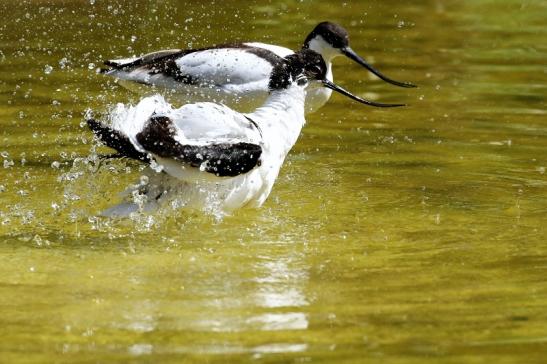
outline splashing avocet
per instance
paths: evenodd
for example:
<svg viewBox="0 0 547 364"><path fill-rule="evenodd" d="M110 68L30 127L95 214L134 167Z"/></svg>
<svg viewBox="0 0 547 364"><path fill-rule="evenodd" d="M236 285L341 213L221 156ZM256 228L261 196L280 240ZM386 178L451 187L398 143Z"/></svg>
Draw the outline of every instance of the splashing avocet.
<svg viewBox="0 0 547 364"><path fill-rule="evenodd" d="M110 216L125 216L141 208L149 210L166 201L175 201L178 206L206 210L211 207L225 214L242 207L260 207L268 197L286 156L296 141L305 122L304 113L305 90L308 85L315 82L365 104L371 103L344 90L327 79L328 69L321 56L313 51L305 49L286 57L274 67L269 78L269 96L263 105L251 113L243 114L223 105L206 102L185 105L175 110L160 96L146 97L135 107L126 108L122 106L112 116L112 127L90 119L88 124L95 134L107 145L117 150L120 155L150 163L151 167L146 174L147 182L128 191L133 198L108 210L104 214ZM390 104L385 106L404 106L401 104ZM137 197L141 204L134 202Z"/></svg>

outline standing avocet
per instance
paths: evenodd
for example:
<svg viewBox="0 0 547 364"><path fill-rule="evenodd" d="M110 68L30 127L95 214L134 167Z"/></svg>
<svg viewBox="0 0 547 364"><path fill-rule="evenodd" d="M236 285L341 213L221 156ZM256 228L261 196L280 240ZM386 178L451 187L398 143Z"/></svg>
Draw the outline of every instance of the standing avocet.
<svg viewBox="0 0 547 364"><path fill-rule="evenodd" d="M103 72L120 80L123 86L139 93L150 92L150 85L159 90L167 90L183 102L212 101L225 104L240 111L250 111L263 104L268 96L268 86L270 75L274 67L293 51L285 47L255 42L226 44L199 49L183 50L177 49L154 52L141 57L105 61L107 67ZM314 50L322 56L327 66L326 80L333 81L332 61L336 56L344 55L361 65L386 82L402 87L416 87L410 83L394 81L375 69L349 47L349 34L342 26L329 22L322 22L316 26L304 41L303 48ZM306 113L313 112L324 105L331 96L332 90L321 87L311 86L306 95Z"/></svg>
<svg viewBox="0 0 547 364"><path fill-rule="evenodd" d="M260 207L268 196L286 156L296 141L305 122L304 113L305 89L308 84L316 82L362 103L368 103L337 86L326 78L328 69L321 56L313 51L306 49L286 57L274 67L269 78L269 96L263 105L251 113L243 114L223 105L206 102L185 105L175 110L160 96L146 97L137 106L126 109L121 104L112 117L112 126L107 126L94 120L88 120L88 125L103 142L125 156L150 163L151 167L146 176L146 184L136 186L128 192L133 199L107 210L105 216L124 216L139 209L139 200L145 210L154 208L159 202L170 201L178 206L201 209L211 208L220 213L226 213L242 207Z"/></svg>

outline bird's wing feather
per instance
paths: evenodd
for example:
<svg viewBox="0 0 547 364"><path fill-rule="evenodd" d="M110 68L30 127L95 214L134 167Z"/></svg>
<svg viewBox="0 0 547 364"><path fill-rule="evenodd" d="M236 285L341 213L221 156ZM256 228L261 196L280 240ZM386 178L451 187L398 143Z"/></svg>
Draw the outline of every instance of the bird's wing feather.
<svg viewBox="0 0 547 364"><path fill-rule="evenodd" d="M155 85L163 87L172 87L172 81L178 82L182 86L189 85L202 87L225 88L227 92L242 92L241 85L254 89L266 89L273 66L281 61L285 55L292 53L289 49L277 46L260 43L243 43L239 44L220 45L208 48L191 50L165 50L148 54L142 57L106 61L104 64L112 68L102 71L107 74L121 79L149 85Z"/></svg>
<svg viewBox="0 0 547 364"><path fill-rule="evenodd" d="M202 144L206 144L212 141L238 141L256 143L260 142L261 138L259 129L255 124L242 114L235 111L223 105L206 102L201 103L187 104L178 109L172 111L166 115L171 117L177 129L177 136L182 143Z"/></svg>
<svg viewBox="0 0 547 364"><path fill-rule="evenodd" d="M162 50L155 52L149 53L141 57L126 58L124 59L108 60L104 62L105 65L113 68L114 69L124 69L129 70L132 68L143 66L166 61L168 59L173 58L173 56L182 56L186 52L179 49L170 49L168 50Z"/></svg>
<svg viewBox="0 0 547 364"><path fill-rule="evenodd" d="M143 160L147 153L195 167L206 166L205 171L219 175L228 176L244 173L256 166L262 150L261 144L262 136L257 124L244 115L225 106L212 103L202 103L188 104L175 110L163 97L158 95L145 98L135 106L118 105L110 115L112 127L90 125L106 144L128 156L135 155L137 159ZM133 148L126 148L127 144Z"/></svg>
<svg viewBox="0 0 547 364"><path fill-rule="evenodd" d="M177 137L179 131L176 124L167 116L152 116L142 131L136 135L136 139L145 150L162 158L173 159L221 177L231 177L246 173L258 165L262 151L261 145L235 140L223 142L218 140L213 141L207 144L191 144L181 143Z"/></svg>
<svg viewBox="0 0 547 364"><path fill-rule="evenodd" d="M255 84L259 82L265 83L266 88L273 65L282 61L280 57L267 49L247 47L239 48L233 48L215 48L192 51L166 51L154 53L141 58L105 62L113 69L104 71L110 75L123 79L145 84L153 84L162 85L174 80L182 84L221 88L227 86Z"/></svg>
<svg viewBox="0 0 547 364"><path fill-rule="evenodd" d="M126 106L120 103L110 112L111 127L127 137L139 148L135 136L144 129L150 118L155 115L161 115L169 117L174 123L177 129L177 137L182 144L206 144L214 140L228 141L233 140L255 143L260 142L261 138L258 127L242 114L222 105L206 102L187 104L178 109L174 109L161 95L155 95L142 99L136 106Z"/></svg>
<svg viewBox="0 0 547 364"><path fill-rule="evenodd" d="M245 45L251 47L261 48L269 51L273 53L282 58L294 53L294 51L288 48L280 46L269 44L257 42L246 42Z"/></svg>
<svg viewBox="0 0 547 364"><path fill-rule="evenodd" d="M175 61L179 74L192 79L194 83L204 84L217 87L221 87L227 84L247 84L263 80L268 81L272 68L272 62L278 62L282 60L273 53L265 51L260 53L256 52L257 48L214 48L191 53L176 59Z"/></svg>
<svg viewBox="0 0 547 364"><path fill-rule="evenodd" d="M150 162L147 154L137 150L128 137L121 132L93 119L88 119L87 124L94 134L105 144L109 147L115 150L122 156L146 162Z"/></svg>

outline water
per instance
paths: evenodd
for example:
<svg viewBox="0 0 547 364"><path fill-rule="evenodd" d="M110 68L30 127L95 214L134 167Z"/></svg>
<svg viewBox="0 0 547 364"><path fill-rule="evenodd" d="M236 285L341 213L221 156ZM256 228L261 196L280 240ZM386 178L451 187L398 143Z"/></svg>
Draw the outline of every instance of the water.
<svg viewBox="0 0 547 364"><path fill-rule="evenodd" d="M420 4L400 1L293 1L264 3L180 1L1 1L0 35L0 361L73 362L310 362L460 363L464 362L541 363L547 354L547 257L545 218L547 210L546 27L547 4L541 1L427 1ZM101 114L116 102L136 102L139 98L95 72L103 60L166 48L185 47L245 39L277 43L297 48L315 24L326 19L341 23L350 31L352 47L390 77L419 84L419 89L400 89L374 79L349 60L336 59L334 72L337 82L356 93L385 102L408 102L410 108L385 110L368 108L335 95L320 112L310 116L301 138L290 155L267 203L261 210L242 211L219 222L212 216L168 212L121 221L97 218L96 214L116 200L116 194L139 178L139 165L131 162L101 162L88 156L110 151L94 145L90 132L81 124L87 108Z"/></svg>

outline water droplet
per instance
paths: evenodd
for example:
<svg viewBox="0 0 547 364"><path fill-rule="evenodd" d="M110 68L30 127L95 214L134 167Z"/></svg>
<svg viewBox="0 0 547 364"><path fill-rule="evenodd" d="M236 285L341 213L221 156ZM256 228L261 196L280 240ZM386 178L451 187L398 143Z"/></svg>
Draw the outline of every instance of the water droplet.
<svg viewBox="0 0 547 364"><path fill-rule="evenodd" d="M67 64L70 61L66 58L63 58L58 62L61 69L62 69L66 68Z"/></svg>

